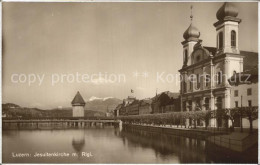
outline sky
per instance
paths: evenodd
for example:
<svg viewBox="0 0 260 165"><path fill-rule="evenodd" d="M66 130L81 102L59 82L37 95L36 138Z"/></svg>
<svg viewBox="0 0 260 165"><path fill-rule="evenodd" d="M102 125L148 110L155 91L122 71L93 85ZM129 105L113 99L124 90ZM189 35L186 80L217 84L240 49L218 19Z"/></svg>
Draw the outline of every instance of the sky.
<svg viewBox="0 0 260 165"><path fill-rule="evenodd" d="M68 107L78 90L86 101L93 96L101 98L114 97L121 99L131 95L140 99L152 97L156 94L164 91L179 92L180 87L179 82L175 81L178 76L178 70L182 67L183 61L182 48L183 34L190 24L190 6L193 5L193 23L201 32L202 45L215 47L216 43L216 32L213 23L217 22L216 13L223 3L212 2L202 3L191 2L133 3L35 3L3 2L3 103L11 102L22 106L44 108ZM253 2L249 3L235 3L239 11L238 17L242 19L239 29L239 50L258 52L258 30L257 3Z"/></svg>

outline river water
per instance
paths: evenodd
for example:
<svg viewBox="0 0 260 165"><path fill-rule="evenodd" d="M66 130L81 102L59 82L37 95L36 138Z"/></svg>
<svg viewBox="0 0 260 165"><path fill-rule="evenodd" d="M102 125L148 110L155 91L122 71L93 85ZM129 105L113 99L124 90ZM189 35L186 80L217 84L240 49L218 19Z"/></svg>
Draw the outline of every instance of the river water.
<svg viewBox="0 0 260 165"><path fill-rule="evenodd" d="M210 156L206 148L207 144L206 141L182 137L156 134L141 133L137 133L122 131L113 127L100 128L96 127L88 127L90 128L80 129L48 130L4 130L2 135L3 139L3 162L6 163L211 163L215 162Z"/></svg>

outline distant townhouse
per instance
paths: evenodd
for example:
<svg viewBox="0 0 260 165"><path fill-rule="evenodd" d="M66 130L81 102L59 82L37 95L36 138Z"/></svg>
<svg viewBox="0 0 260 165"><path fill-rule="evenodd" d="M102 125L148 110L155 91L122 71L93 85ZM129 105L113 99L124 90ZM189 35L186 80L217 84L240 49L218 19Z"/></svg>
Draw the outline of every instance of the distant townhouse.
<svg viewBox="0 0 260 165"><path fill-rule="evenodd" d="M119 106L118 104L114 111L114 116L117 117L118 117L120 113L120 109L122 108L123 104L119 104Z"/></svg>
<svg viewBox="0 0 260 165"><path fill-rule="evenodd" d="M152 109L151 105L152 101L151 99L144 99L140 101L139 104L139 113L140 115L147 114L151 114L152 113Z"/></svg>
<svg viewBox="0 0 260 165"><path fill-rule="evenodd" d="M128 112L130 108L129 107L129 106L132 102L136 100L136 98L131 96L128 96L128 98L124 99L121 107L119 110L119 116L123 116L128 115Z"/></svg>
<svg viewBox="0 0 260 165"><path fill-rule="evenodd" d="M153 98L152 99L152 113L165 113L165 107L168 106L167 109L170 109L175 106L172 104L174 104L173 100L178 98L179 96L179 94L178 93L174 93L167 91L165 92L163 92L157 95Z"/></svg>
<svg viewBox="0 0 260 165"><path fill-rule="evenodd" d="M139 100L134 100L132 103L127 106L128 115L139 115Z"/></svg>

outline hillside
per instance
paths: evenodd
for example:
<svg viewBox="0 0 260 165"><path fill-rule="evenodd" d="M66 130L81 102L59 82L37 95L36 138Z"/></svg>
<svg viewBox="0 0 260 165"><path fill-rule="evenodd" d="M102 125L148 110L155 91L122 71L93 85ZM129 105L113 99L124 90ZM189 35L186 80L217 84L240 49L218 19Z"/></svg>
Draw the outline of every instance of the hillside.
<svg viewBox="0 0 260 165"><path fill-rule="evenodd" d="M72 108L70 107L62 109L58 109L44 110L36 108L33 108L21 107L18 105L11 103L5 103L7 104L2 104L2 113L7 115L9 117L29 118L46 117L72 117ZM99 111L99 112L91 110L85 110L85 117L101 116L105 116L105 113Z"/></svg>

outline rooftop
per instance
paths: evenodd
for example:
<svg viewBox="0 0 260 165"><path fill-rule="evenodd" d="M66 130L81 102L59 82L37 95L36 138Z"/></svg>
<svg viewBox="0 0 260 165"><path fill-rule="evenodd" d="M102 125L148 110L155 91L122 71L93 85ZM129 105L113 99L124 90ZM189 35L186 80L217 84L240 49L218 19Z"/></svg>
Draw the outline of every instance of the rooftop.
<svg viewBox="0 0 260 165"><path fill-rule="evenodd" d="M79 92L80 91L78 91L71 103L73 105L83 105L84 107L85 103L85 102L83 98Z"/></svg>

